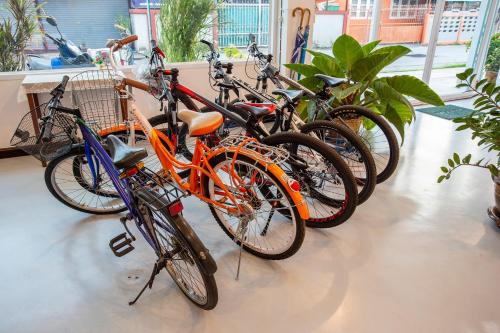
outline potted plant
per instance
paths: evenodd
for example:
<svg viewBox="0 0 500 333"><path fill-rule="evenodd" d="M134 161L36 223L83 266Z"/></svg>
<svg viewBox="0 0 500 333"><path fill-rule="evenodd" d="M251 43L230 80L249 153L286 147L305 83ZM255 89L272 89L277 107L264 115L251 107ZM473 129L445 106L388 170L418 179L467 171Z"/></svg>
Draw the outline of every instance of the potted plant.
<svg viewBox="0 0 500 333"><path fill-rule="evenodd" d="M25 57L24 52L34 33L37 31L36 12L40 5L35 6L32 0L8 0L6 5L10 17L4 18L0 21L0 72L24 70L25 64Z"/></svg>
<svg viewBox="0 0 500 333"><path fill-rule="evenodd" d="M342 35L332 45L332 55L319 52L308 50L314 57L311 64L285 64L286 67L305 76L299 82L308 88L316 92L322 89L322 81L315 78L314 75L319 73L341 78L346 78L346 84L329 90L332 95L331 102L332 106L351 104L362 105L384 116L398 131L404 140L404 128L406 124L410 124L415 116L414 109L407 97L412 97L423 102L434 105L445 105L440 97L426 84L418 78L408 75L398 75L382 77L377 76L383 69L411 51L409 48L399 45L393 45L376 48L381 41L374 41L361 46L352 36ZM371 124L362 124L367 127Z"/></svg>
<svg viewBox="0 0 500 333"><path fill-rule="evenodd" d="M456 75L462 82L457 87L467 87L478 94L474 102L475 111L468 116L454 119L454 123L461 124L455 129L458 131L469 129L472 133L471 139L477 140L478 146L486 150L488 154L495 155L495 160L481 159L472 163L472 155L469 154L462 158L456 153L448 160L448 165L441 167L443 174L438 177L438 183L450 178L451 174L458 168L462 166L472 166L486 169L491 173L495 188L495 206L489 208L489 215L496 223L500 228L500 180L499 176L500 160L500 87L485 79L475 82L476 74L473 74L473 70L469 68L464 72Z"/></svg>
<svg viewBox="0 0 500 333"><path fill-rule="evenodd" d="M488 81L493 83L496 82L499 68L500 68L500 47L498 47L489 55L488 55L485 66L486 71L485 76L485 77Z"/></svg>

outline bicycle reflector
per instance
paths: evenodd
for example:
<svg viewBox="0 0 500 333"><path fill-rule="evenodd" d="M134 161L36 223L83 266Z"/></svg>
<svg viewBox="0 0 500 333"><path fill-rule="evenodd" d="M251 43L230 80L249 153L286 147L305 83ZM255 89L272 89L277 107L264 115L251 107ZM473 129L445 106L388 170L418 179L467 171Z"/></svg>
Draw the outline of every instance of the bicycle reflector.
<svg viewBox="0 0 500 333"><path fill-rule="evenodd" d="M123 178L131 177L135 175L144 167L144 163L142 162L140 162L131 168L123 171L119 176L120 179L125 179Z"/></svg>
<svg viewBox="0 0 500 333"><path fill-rule="evenodd" d="M183 208L183 205L181 201L180 200L176 200L176 201L169 205L168 208L169 212L171 216L175 216L182 212Z"/></svg>
<svg viewBox="0 0 500 333"><path fill-rule="evenodd" d="M288 184L289 188L296 192L299 192L300 190L300 184L298 181L291 177L285 174L282 177L284 181Z"/></svg>

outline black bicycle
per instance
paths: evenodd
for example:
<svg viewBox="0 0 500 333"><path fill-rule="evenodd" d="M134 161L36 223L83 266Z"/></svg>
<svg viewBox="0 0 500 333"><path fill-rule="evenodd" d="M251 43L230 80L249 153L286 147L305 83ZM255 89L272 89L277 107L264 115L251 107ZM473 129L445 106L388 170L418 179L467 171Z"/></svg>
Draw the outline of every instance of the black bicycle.
<svg viewBox="0 0 500 333"><path fill-rule="evenodd" d="M343 105L336 107L331 106L329 89L344 84L345 80L316 73L316 78L324 82L322 90L316 94L299 83L281 74L279 70L272 63L273 56L270 54L266 55L259 51L254 38L251 34L248 49L250 55L256 59L257 67L257 85L244 96L251 101L263 101L270 100L267 90L269 79L278 89L284 89L283 82L292 88L302 90L309 100L315 104L314 112L310 117L310 123L322 118L327 121L340 123L352 129L362 140L373 156L376 167L377 177L377 183L381 183L389 178L396 169L399 159L399 145L395 134L385 119L368 108L357 105ZM294 115L294 122L299 126L304 123L300 117ZM274 130L281 120L276 119Z"/></svg>

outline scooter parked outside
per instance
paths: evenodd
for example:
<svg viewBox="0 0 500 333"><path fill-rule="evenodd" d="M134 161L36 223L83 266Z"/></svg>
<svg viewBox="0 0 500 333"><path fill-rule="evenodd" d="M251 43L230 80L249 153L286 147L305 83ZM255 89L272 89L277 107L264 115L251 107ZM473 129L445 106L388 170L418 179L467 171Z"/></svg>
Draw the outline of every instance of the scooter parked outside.
<svg viewBox="0 0 500 333"><path fill-rule="evenodd" d="M46 37L53 41L55 45L57 45L59 52L59 56L48 59L39 55L31 54L27 54L27 68L30 70L38 70L77 67L94 67L93 60L88 53L84 52L76 45L72 41L64 39L57 25L55 18L50 16L46 18L46 22L56 28L59 33L60 37L56 38L45 32L43 32Z"/></svg>

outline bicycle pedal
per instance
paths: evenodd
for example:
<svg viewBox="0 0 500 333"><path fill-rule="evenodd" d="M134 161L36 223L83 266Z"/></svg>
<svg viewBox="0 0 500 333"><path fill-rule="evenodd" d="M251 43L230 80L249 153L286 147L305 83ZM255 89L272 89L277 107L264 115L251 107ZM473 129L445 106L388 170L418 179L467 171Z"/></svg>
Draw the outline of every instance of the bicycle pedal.
<svg viewBox="0 0 500 333"><path fill-rule="evenodd" d="M122 233L110 240L109 245L110 249L111 249L115 256L120 257L124 256L136 248L131 244L133 240L129 238L128 238L126 233Z"/></svg>

